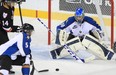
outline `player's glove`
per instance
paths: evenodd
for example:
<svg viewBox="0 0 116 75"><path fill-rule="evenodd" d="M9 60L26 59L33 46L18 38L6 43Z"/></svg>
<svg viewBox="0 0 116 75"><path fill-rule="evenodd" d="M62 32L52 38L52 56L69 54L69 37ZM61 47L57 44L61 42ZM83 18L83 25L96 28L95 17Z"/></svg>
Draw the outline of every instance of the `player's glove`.
<svg viewBox="0 0 116 75"><path fill-rule="evenodd" d="M18 26L17 28L17 32L22 32L23 28L22 30L22 26Z"/></svg>

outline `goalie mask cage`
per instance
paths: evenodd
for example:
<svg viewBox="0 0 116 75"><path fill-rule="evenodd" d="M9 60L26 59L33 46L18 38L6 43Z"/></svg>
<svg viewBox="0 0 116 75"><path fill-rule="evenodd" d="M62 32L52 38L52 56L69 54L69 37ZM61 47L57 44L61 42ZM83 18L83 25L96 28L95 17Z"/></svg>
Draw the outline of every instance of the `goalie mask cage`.
<svg viewBox="0 0 116 75"><path fill-rule="evenodd" d="M106 40L110 42L111 40L111 47L113 46L114 38L115 37L114 32L115 27L114 26L114 0L48 0L48 28L52 30L55 34L56 32L56 26L60 24L69 17L74 15L76 8L81 7L84 9L86 17L87 16L89 16L96 20L97 23L101 26L103 31L104 31L106 36L105 39ZM54 38L55 38L49 31L48 33L48 44L50 45Z"/></svg>

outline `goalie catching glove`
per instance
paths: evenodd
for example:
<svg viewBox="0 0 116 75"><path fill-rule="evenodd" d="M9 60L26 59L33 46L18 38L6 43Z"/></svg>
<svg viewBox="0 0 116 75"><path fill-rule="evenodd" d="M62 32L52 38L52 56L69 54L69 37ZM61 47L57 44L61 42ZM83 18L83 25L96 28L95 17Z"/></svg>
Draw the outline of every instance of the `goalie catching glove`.
<svg viewBox="0 0 116 75"><path fill-rule="evenodd" d="M100 41L103 40L104 34L103 32L97 29L98 30L93 30L89 31L89 34L93 36Z"/></svg>

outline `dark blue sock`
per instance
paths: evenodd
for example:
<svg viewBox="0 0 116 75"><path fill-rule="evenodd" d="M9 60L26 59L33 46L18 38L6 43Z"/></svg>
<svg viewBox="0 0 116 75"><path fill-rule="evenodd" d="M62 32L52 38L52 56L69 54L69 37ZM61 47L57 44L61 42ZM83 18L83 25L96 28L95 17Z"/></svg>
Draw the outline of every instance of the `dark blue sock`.
<svg viewBox="0 0 116 75"><path fill-rule="evenodd" d="M30 71L30 68L22 68L22 74L25 75L29 75Z"/></svg>

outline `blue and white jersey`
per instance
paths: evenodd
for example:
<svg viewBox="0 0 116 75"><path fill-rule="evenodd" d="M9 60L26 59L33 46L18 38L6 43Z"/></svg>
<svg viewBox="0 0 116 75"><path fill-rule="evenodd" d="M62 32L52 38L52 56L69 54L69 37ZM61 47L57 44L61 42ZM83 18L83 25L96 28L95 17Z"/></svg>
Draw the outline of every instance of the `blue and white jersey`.
<svg viewBox="0 0 116 75"><path fill-rule="evenodd" d="M7 55L12 58L13 57L12 61L14 59L16 59L17 54L18 55L25 56L30 54L31 53L30 46L31 38L28 38L27 34L23 32L19 34L9 41L4 44L0 46L0 55ZM14 58L14 57L15 57L16 58Z"/></svg>
<svg viewBox="0 0 116 75"><path fill-rule="evenodd" d="M73 34L75 36L83 36L85 34L89 34L89 31L92 30L97 29L101 30L101 27L95 22L97 21L95 21L91 18L87 16L85 16L81 24L77 23L77 22L74 17L73 15L72 17L70 17L60 25L58 27L57 25L57 30L58 30L62 29L60 30L64 29L68 32Z"/></svg>

